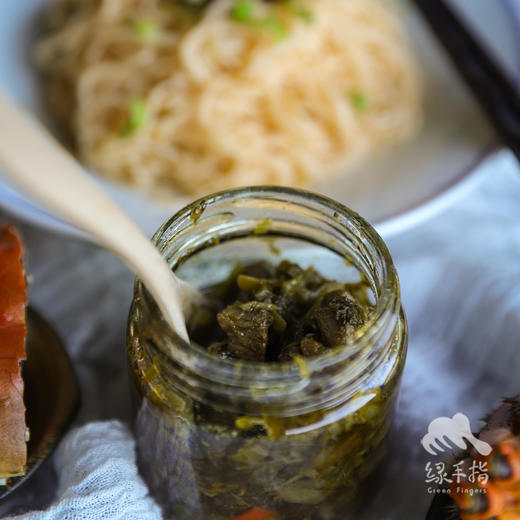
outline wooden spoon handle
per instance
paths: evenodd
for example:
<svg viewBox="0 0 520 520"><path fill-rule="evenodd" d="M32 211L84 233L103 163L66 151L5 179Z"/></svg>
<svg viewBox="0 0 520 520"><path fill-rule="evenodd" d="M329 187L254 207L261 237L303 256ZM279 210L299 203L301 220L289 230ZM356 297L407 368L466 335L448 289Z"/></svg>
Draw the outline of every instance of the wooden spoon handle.
<svg viewBox="0 0 520 520"><path fill-rule="evenodd" d="M61 217L92 235L99 243L119 256L141 279L156 301L168 322L181 337L188 340L176 277L158 251L144 234L109 197L104 194L70 154L36 121L11 104L4 94L0 92L0 169L24 191Z"/></svg>

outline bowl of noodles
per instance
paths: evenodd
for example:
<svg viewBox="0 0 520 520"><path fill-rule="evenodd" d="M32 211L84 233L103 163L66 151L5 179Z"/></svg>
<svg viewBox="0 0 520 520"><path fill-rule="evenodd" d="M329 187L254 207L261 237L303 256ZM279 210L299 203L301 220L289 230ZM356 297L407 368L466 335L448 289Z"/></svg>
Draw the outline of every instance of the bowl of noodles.
<svg viewBox="0 0 520 520"><path fill-rule="evenodd" d="M32 0L5 14L10 24L0 38L0 79L13 96L37 113L127 211L149 232L178 206L202 194L247 185L270 184L310 188L336 197L376 223L398 216L444 190L473 165L493 141L490 131L437 46L411 7L387 0L213 0L198 2L175 0ZM8 56L9 63L2 66L1 55L14 47L23 48L24 58ZM0 191L0 204L14 206ZM455 147L447 144L464 127L464 135L455 138ZM10 190L11 199L19 195Z"/></svg>
<svg viewBox="0 0 520 520"><path fill-rule="evenodd" d="M418 74L406 36L395 10L379 0L300 0L266 2L255 0L214 0L201 6L155 0L88 0L76 1L66 0L52 6L47 13L47 34L36 43L35 60L43 76L46 100L51 111L72 137L79 156L85 164L103 175L144 189L167 190L193 197L242 185L267 184L306 186L343 174L349 167L380 150L410 138L419 127L421 110Z"/></svg>

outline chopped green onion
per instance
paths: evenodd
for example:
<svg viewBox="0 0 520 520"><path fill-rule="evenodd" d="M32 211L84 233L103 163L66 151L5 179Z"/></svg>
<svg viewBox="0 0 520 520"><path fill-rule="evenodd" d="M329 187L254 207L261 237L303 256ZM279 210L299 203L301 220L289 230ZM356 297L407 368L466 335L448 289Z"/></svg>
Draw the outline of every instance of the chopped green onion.
<svg viewBox="0 0 520 520"><path fill-rule="evenodd" d="M302 19L305 23L309 24L313 22L314 18L313 12L305 8L295 9L295 15Z"/></svg>
<svg viewBox="0 0 520 520"><path fill-rule="evenodd" d="M231 10L230 15L232 19L239 22L248 23L255 27L267 29L276 39L282 39L286 37L287 33L287 29L282 20L276 13L272 12L261 18L255 18L254 13L254 2L251 0L236 0Z"/></svg>
<svg viewBox="0 0 520 520"><path fill-rule="evenodd" d="M234 5L231 11L231 18L236 21L243 22L248 22L252 20L253 16L254 6L251 0L237 0Z"/></svg>
<svg viewBox="0 0 520 520"><path fill-rule="evenodd" d="M128 117L127 121L125 125L122 129L119 135L123 138L131 135L143 125L146 119L146 103L144 99L135 97L131 100L129 106L129 110Z"/></svg>
<svg viewBox="0 0 520 520"><path fill-rule="evenodd" d="M152 40L156 38L159 32L159 26L155 22L148 20L138 20L134 22L134 29L137 35L144 40L148 41Z"/></svg>
<svg viewBox="0 0 520 520"><path fill-rule="evenodd" d="M270 31L273 36L274 37L279 40L284 39L287 35L287 29L282 20L279 16L274 13L271 13L261 20L260 25Z"/></svg>
<svg viewBox="0 0 520 520"><path fill-rule="evenodd" d="M355 91L350 94L350 101L354 108L361 111L367 109L369 105L369 101L368 97L365 92L359 91Z"/></svg>

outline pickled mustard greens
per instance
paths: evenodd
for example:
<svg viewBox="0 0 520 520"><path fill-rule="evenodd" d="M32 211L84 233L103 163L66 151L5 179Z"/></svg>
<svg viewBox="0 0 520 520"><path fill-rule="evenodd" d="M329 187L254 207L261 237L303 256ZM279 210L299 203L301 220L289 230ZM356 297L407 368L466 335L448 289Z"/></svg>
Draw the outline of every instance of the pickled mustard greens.
<svg viewBox="0 0 520 520"><path fill-rule="evenodd" d="M332 348L345 344L365 322L372 308L367 297L368 287L362 282L355 284L346 284L326 279L311 267L305 269L284 259L276 268L267 262L256 263L243 268L237 267L227 281L207 291L208 297L214 301L217 312L207 308L198 308L188 326L190 337L217 356L226 359L270 362L289 361L298 357L309 357L321 354Z"/></svg>
<svg viewBox="0 0 520 520"><path fill-rule="evenodd" d="M153 377L146 389L161 395L162 404L157 406L150 400L142 399L136 426L139 459L146 462L141 469L152 490L165 507L166 518L189 519L232 520L256 507L275 512L277 520L336 520L340 511L345 520L362 482L379 461L383 452L383 443L390 425L397 381L355 397L365 403L348 414L340 408L293 417L253 416L235 414L191 399L170 389L157 387ZM173 406L165 410L168 398Z"/></svg>
<svg viewBox="0 0 520 520"><path fill-rule="evenodd" d="M396 390L404 361L401 333L397 333L382 363L353 394L330 401L337 384L345 381L351 361L327 367L310 393L297 394L292 407L278 411L262 401L262 387L250 387L252 401L244 402L230 380L229 391L216 397L204 383L195 380L188 389L179 382L191 374L182 369L178 372L164 372L167 361L161 352L149 347L154 341L156 315L152 311L147 318L134 321L129 357L139 398L136 434L141 469L154 494L164 506L167 519L235 520L252 511L273 511L277 520L336 520L340 512L344 519L362 482L379 460L391 420ZM344 283L326 279L314 269L283 261L277 266L264 262L236 267L228 278L206 291L214 303L213 307L196 309L188 324L191 338L214 355L233 362L238 376L245 362L258 362L258 371L270 371L270 367L293 360L305 368L308 360L334 348L348 348L347 340L367 321L374 309L371 290L366 282ZM310 412L299 412L301 401L310 399L318 403ZM301 377L311 380L318 374L300 369ZM283 393L283 408L288 399Z"/></svg>

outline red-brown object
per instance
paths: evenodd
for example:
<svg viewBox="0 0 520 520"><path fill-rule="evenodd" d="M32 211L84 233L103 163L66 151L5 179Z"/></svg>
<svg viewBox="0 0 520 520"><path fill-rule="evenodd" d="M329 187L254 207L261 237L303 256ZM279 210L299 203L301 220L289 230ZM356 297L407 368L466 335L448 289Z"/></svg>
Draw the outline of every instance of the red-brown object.
<svg viewBox="0 0 520 520"><path fill-rule="evenodd" d="M266 510L256 507L235 518L234 520L267 520L275 515L275 513L271 511Z"/></svg>
<svg viewBox="0 0 520 520"><path fill-rule="evenodd" d="M23 398L23 385L20 362L25 359L25 343L26 329L25 325L26 285L22 261L22 245L19 237L13 228L1 225L0 230L0 479L3 479L24 474L27 455L26 440L25 409Z"/></svg>
<svg viewBox="0 0 520 520"><path fill-rule="evenodd" d="M487 425L478 437L489 443L493 449L490 455L482 456L472 451L464 461L463 468L467 469L470 463L479 462L479 467L486 468L487 477L482 479L474 479L473 483L458 484L453 482L451 486L451 494L459 510L461 520L520 520L520 395L515 398L505 400L502 405L489 416Z"/></svg>

